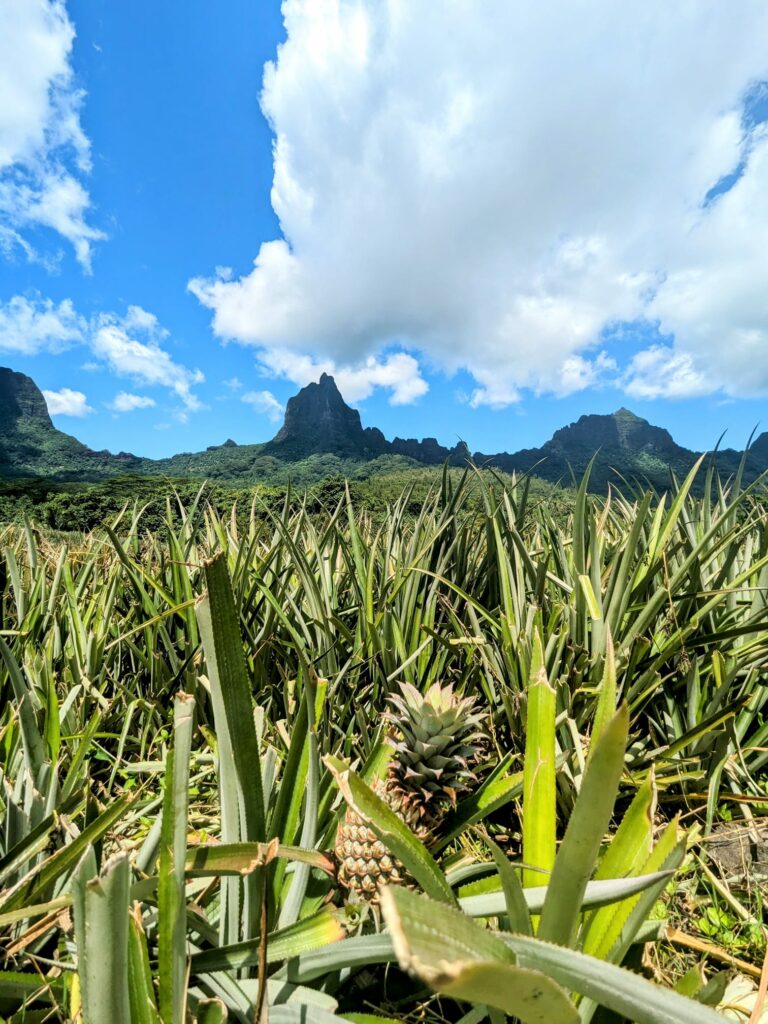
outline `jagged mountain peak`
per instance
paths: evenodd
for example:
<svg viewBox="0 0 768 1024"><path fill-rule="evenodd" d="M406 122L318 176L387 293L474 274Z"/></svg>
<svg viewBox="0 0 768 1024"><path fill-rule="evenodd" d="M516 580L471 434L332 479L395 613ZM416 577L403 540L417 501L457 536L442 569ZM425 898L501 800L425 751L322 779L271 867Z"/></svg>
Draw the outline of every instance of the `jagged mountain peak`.
<svg viewBox="0 0 768 1024"><path fill-rule="evenodd" d="M393 455L409 460L404 465L467 464L468 459L509 472L531 473L555 481L577 480L597 451L589 485L601 491L619 477L649 482L662 490L668 486L671 471L680 477L692 466L698 454L676 444L669 433L623 407L610 414L590 414L559 430L540 448L473 456L463 441L449 449L433 438L395 438L390 442L377 427L363 427L359 412L346 404L332 375L325 373L288 400L284 424L273 440L263 445L237 445L230 439L203 452L182 454L163 460L141 459L126 453L95 452L53 426L42 392L30 377L7 368L0 368L0 478L29 477L84 481L105 479L127 472L239 480L257 483L276 461L288 463L324 454L358 463ZM746 461L749 480L768 467L768 433L758 436ZM741 454L728 449L718 452L718 465L725 475L735 471ZM384 460L382 468L392 467L393 462Z"/></svg>
<svg viewBox="0 0 768 1024"><path fill-rule="evenodd" d="M386 441L379 430L363 429L359 412L346 404L332 376L324 372L318 380L307 385L288 401L283 425L274 438L265 448L266 453L293 459L302 458L318 453L329 453L353 457L372 457L386 450Z"/></svg>

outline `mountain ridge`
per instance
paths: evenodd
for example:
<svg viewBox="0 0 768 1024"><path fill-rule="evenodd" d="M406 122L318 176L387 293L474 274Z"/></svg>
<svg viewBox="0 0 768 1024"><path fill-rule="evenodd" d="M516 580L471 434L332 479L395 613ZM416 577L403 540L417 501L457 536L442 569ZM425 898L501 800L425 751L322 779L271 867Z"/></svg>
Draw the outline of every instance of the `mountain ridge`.
<svg viewBox="0 0 768 1024"><path fill-rule="evenodd" d="M255 483L267 479L280 466L284 474L293 463L316 460L319 472L345 472L350 466L368 463L383 472L393 459L399 467L478 464L508 472L531 473L554 482L567 482L580 476L594 457L591 486L604 491L611 482L630 479L665 489L671 472L683 476L701 454L678 445L669 433L623 407L611 414L587 414L559 429L541 447L491 454L472 452L463 440L450 449L431 437L387 439L377 427L363 427L359 412L346 404L332 376L326 374L303 388L287 402L284 423L273 439L263 444L240 445L230 439L203 451L154 460L123 452L95 451L54 426L43 395L31 377L0 366L0 478L42 477L62 481L95 482L126 474L184 476ZM768 431L756 439L747 458L747 479L768 469ZM742 454L729 448L717 452L718 463L725 474L735 472Z"/></svg>

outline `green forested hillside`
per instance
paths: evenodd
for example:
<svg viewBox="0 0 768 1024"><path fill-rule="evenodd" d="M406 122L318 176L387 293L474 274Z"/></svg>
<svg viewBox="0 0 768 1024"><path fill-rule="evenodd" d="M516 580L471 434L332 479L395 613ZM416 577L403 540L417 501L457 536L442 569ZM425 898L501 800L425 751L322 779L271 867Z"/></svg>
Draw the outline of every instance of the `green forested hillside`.
<svg viewBox="0 0 768 1024"><path fill-rule="evenodd" d="M231 440L199 452L180 453L164 459L149 459L123 452L94 451L54 427L40 391L29 377L0 368L0 479L45 479L59 482L86 483L130 475L217 482L230 488L288 486L304 487L339 476L359 480L446 464L463 468L470 462L509 473L528 474L566 487L581 478L591 463L589 486L594 492L605 493L611 485L669 488L673 476L683 479L700 455L675 443L669 433L623 408L610 415L587 415L559 430L539 448L473 455L463 441L449 449L432 438L387 440L377 428L363 428L359 413L346 405L332 378L326 375L289 400L284 425L269 443L239 445ZM768 468L768 434L756 439L744 462L744 481L751 481ZM717 464L724 479L738 472L743 455L731 448L717 452Z"/></svg>

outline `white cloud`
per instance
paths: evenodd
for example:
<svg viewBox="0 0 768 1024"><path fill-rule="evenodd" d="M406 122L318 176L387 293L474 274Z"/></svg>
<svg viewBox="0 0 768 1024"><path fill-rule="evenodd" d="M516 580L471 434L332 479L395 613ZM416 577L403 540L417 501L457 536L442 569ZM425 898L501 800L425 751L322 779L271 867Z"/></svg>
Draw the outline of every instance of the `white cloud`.
<svg viewBox="0 0 768 1024"><path fill-rule="evenodd" d="M224 386L229 390L234 392L242 389L243 383L235 375L234 377L227 379L223 381Z"/></svg>
<svg viewBox="0 0 768 1024"><path fill-rule="evenodd" d="M95 411L87 403L86 395L82 392L63 387L60 391L42 390L50 414L54 416L61 415L81 418Z"/></svg>
<svg viewBox="0 0 768 1024"><path fill-rule="evenodd" d="M24 232L34 226L48 227L70 242L83 269L90 271L92 242L105 236L86 222L90 200L81 179L90 169L90 146L80 124L79 109L84 95L75 83L70 57L75 33L62 0L0 0L0 141L0 248L7 253L18 247L31 259L39 258Z"/></svg>
<svg viewBox="0 0 768 1024"><path fill-rule="evenodd" d="M174 392L188 412L198 411L204 407L192 390L194 386L203 382L205 378L201 371L189 369L174 361L168 352L160 344L170 333L161 326L154 315L136 306L130 306L125 317L118 317L113 314L101 314L95 321L90 344L93 355L105 363L115 375L129 378L143 385L166 387Z"/></svg>
<svg viewBox="0 0 768 1024"><path fill-rule="evenodd" d="M701 391L722 387L726 394L737 397L768 395L768 304L766 300L768 217L768 125L753 132L749 159L741 179L733 189L718 197L680 243L682 251L650 304L649 314L658 318L662 332L674 335L677 357L696 365Z"/></svg>
<svg viewBox="0 0 768 1024"><path fill-rule="evenodd" d="M687 398L700 396L712 392L711 384L701 370L696 368L692 357L689 353L677 352L670 346L655 345L636 354L631 361L625 376L625 391L631 396L642 399L671 398Z"/></svg>
<svg viewBox="0 0 768 1024"><path fill-rule="evenodd" d="M38 296L31 299L17 294L4 304L0 303L0 351L31 355L44 351L56 352L83 342L87 331L87 321L75 312L73 304L68 298L57 305L50 300Z"/></svg>
<svg viewBox="0 0 768 1024"><path fill-rule="evenodd" d="M418 362L413 356L401 352L389 354L382 358L369 357L361 364L350 366L338 366L331 360L318 360L308 355L295 353L288 349L266 349L259 352L260 368L265 374L289 380L301 387L318 380L323 372L334 377L339 390L347 401L356 403L370 396L374 389L379 387L390 391L390 404L395 405L409 404L428 392L428 385L421 375Z"/></svg>
<svg viewBox="0 0 768 1024"><path fill-rule="evenodd" d="M279 422L283 417L285 411L284 407L274 395L268 390L248 392L242 396L242 401L250 405L259 412L264 414L273 422Z"/></svg>
<svg viewBox="0 0 768 1024"><path fill-rule="evenodd" d="M204 407L192 388L205 380L201 371L190 369L175 361L163 345L169 335L154 315L137 306L130 306L123 317L110 313L102 313L88 319L77 313L71 300L65 299L57 305L48 299L17 295L4 304L0 302L0 351L30 355L46 352L54 353L75 345L88 346L91 358L82 368L90 371L105 366L116 376L130 379L141 385L165 387L178 396L186 413L198 411ZM116 401L140 400L138 396L121 392ZM141 398L142 408L155 403L151 398ZM115 411L129 411L124 407ZM134 403L130 408L141 407Z"/></svg>
<svg viewBox="0 0 768 1024"><path fill-rule="evenodd" d="M138 409L151 408L156 406L155 400L148 396L144 396L121 391L115 397L110 406L113 411L119 413L131 412Z"/></svg>
<svg viewBox="0 0 768 1024"><path fill-rule="evenodd" d="M640 5L591 0L576 5L550 0L534 5L503 3L424 5L397 0L284 0L287 40L265 73L262 107L276 135L272 200L284 237L261 244L251 272L239 277L229 272L190 281L190 289L212 312L215 333L296 360L313 351L316 365L358 366L400 345L448 372L465 367L475 378L474 404L515 402L523 388L565 394L591 386L605 371L594 362L605 330L618 322L648 319L674 335L673 354L690 358L706 388L737 394L768 390L768 308L764 301L764 240L768 235L768 140L762 127L741 118L744 96L753 83L768 79L768 8L762 0L746 0L736 7L711 0L681 5L652 0ZM709 191L744 160L746 169L729 193L705 204ZM763 367L750 377L758 353Z"/></svg>

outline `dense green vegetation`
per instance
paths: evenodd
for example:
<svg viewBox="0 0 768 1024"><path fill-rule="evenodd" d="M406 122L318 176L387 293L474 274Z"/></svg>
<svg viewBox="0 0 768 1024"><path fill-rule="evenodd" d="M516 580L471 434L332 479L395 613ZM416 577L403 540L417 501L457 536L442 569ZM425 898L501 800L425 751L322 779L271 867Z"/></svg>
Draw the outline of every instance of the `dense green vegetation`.
<svg viewBox="0 0 768 1024"><path fill-rule="evenodd" d="M141 524L144 531L160 530L169 516L175 522L179 517L178 508L200 500L222 514L235 506L241 522L248 522L253 501L264 514L280 509L287 499L293 509L303 507L317 513L338 502L348 491L356 507L380 519L407 489L406 511L413 516L418 515L427 496L441 481L443 470L435 468L407 466L399 471L386 472L377 464L361 463L345 475L332 472L340 461L331 456L318 456L297 465L298 475L273 476L274 483L245 487L213 481L204 483L190 478L156 478L125 476L97 484L59 483L43 480L22 480L0 481L0 522L23 522L29 518L46 527L63 532L85 532L95 529L116 516L127 506L141 509ZM545 500L551 509L564 514L572 503L572 493L543 481L533 478L528 484L530 510ZM480 501L480 492L469 480L467 500L471 503ZM450 478L457 482L466 475L462 470L449 470ZM507 475L488 472L486 476L494 479L512 481Z"/></svg>
<svg viewBox="0 0 768 1024"><path fill-rule="evenodd" d="M768 517L762 495L733 481L725 490L710 473L696 499L690 477L664 502L651 493L593 499L583 485L571 495L486 473L426 472L401 496L402 478L329 484L305 498L239 493L237 510L223 488L161 501L154 482L136 480L126 508L124 485L57 494L26 493L33 519L0 527L0 1017L10 1021L70 1021L83 1010L87 1024L202 1021L493 1021L716 1024L728 968L759 978L765 947L760 879L745 856L734 871L714 851L737 828L758 830L767 803ZM484 736L475 787L436 826L427 848L375 792L393 750L383 715L402 682L424 691L436 681L477 702ZM414 889L387 888L379 904L351 903L335 879L334 836L349 805L402 863ZM101 529L61 534L35 520L35 510L60 508L55 527L75 526L78 503L99 520L122 497L117 515Z"/></svg>

